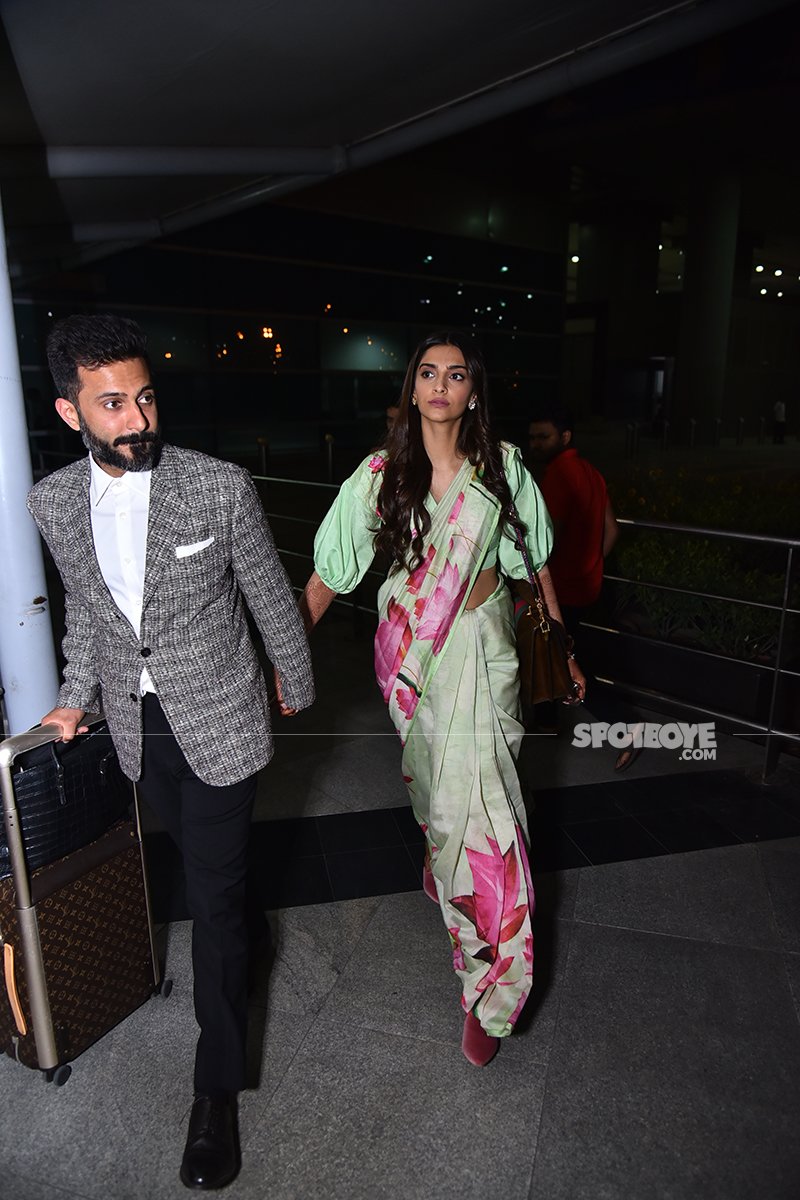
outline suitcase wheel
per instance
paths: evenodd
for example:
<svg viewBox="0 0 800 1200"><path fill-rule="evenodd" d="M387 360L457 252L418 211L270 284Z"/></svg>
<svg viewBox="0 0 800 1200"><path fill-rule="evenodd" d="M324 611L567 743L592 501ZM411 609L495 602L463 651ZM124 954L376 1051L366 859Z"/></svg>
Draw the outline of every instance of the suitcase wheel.
<svg viewBox="0 0 800 1200"><path fill-rule="evenodd" d="M72 1073L72 1067L68 1064L63 1064L55 1068L43 1071L44 1078L48 1082L53 1082L55 1086L60 1087L66 1084Z"/></svg>

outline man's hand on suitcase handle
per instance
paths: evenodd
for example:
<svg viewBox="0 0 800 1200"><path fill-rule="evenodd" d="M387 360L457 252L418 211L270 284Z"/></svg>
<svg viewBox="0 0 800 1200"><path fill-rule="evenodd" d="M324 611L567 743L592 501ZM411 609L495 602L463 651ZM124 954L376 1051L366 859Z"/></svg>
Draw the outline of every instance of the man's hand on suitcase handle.
<svg viewBox="0 0 800 1200"><path fill-rule="evenodd" d="M70 742L78 733L85 733L89 731L89 726L80 724L85 714L85 710L74 708L55 708L41 718L40 725L56 725L61 727L61 740Z"/></svg>

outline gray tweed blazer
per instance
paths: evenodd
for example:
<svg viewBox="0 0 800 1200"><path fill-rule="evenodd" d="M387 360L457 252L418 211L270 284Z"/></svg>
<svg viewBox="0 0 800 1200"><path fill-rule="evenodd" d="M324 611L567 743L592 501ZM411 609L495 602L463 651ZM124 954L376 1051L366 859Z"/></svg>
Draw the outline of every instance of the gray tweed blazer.
<svg viewBox="0 0 800 1200"><path fill-rule="evenodd" d="M266 684L248 629L243 600L254 618L270 659L280 674L286 704L302 710L315 699L309 649L294 594L278 557L261 502L246 470L202 454L166 445L152 474L140 638L116 605L102 577L94 550L89 503L90 473L88 457L50 475L32 488L27 504L60 570L66 593L65 673L57 705L104 712L123 768L131 780L140 778L143 728L138 683L145 664L179 745L198 778L216 786L237 782L267 764L273 752Z"/></svg>

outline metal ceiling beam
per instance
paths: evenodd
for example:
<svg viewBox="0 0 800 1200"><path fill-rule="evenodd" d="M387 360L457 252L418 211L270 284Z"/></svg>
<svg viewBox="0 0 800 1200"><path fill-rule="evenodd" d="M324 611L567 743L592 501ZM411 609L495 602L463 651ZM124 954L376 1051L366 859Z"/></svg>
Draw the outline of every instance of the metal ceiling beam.
<svg viewBox="0 0 800 1200"><path fill-rule="evenodd" d="M155 219L142 221L87 223L72 225L72 234L76 243L90 243L72 253L67 253L62 260L62 267L72 269L145 242L172 235L269 200L283 194L296 191L326 179L330 175L309 175L261 180L243 189Z"/></svg>
<svg viewBox="0 0 800 1200"><path fill-rule="evenodd" d="M53 179L129 178L236 175L261 176L280 174L329 175L345 168L346 162L343 151L337 147L324 148L200 147L73 147L49 147L45 153L48 175Z"/></svg>
<svg viewBox="0 0 800 1200"><path fill-rule="evenodd" d="M619 74L731 30L747 22L791 5L794 0L688 0L645 19L635 26L609 34L596 42L581 46L549 63L486 89L351 146L347 150L348 168L358 169L502 117Z"/></svg>

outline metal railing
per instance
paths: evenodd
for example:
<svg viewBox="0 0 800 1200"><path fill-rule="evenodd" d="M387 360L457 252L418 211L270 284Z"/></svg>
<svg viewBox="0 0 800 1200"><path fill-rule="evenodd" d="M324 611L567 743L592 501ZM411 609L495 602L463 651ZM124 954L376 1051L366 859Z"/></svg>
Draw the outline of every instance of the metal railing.
<svg viewBox="0 0 800 1200"><path fill-rule="evenodd" d="M791 607L791 594L800 540L716 529L699 526L680 525L618 517L620 525L636 530L655 531L672 535L687 535L781 548L785 553L781 602L772 603L609 574L604 577L608 582L741 606L778 614L777 646L773 663L756 663L731 655L715 655L724 660L772 673L768 718L765 723L719 709L714 709L655 690L641 688L602 676L602 682L619 687L639 698L653 703L678 704L694 712L741 726L754 735L765 738L765 751L761 778L768 776L774 741L785 739L800 742L800 732L776 726L776 715L781 678L800 679L800 672L784 667L787 644L787 618L800 615L800 609ZM254 476L254 482L270 485L286 485L322 489L335 494L339 485L324 482L291 480L272 476ZM318 528L319 520L272 511L267 507L268 518L307 526L310 532ZM355 611L377 615L377 607L338 598L334 601ZM313 567L313 554L278 546L279 554L309 561L309 575ZM383 572L371 569L366 574L383 580Z"/></svg>
<svg viewBox="0 0 800 1200"><path fill-rule="evenodd" d="M340 485L328 482L291 479L265 475L252 475L253 483L263 483L269 485L290 485L295 487L320 489L334 494L338 493ZM269 507L265 506L265 514L269 520L278 520L307 527L313 535L321 522L317 519L270 511ZM365 613L377 616L377 605L366 605L359 602L357 589L350 600L337 595L332 603L347 608L354 613ZM277 545L279 556L306 560L310 564L309 575L313 569L313 553L309 551L299 551ZM370 567L365 575L382 580L386 577L383 572ZM301 588L295 586L294 591L301 592Z"/></svg>
<svg viewBox="0 0 800 1200"><path fill-rule="evenodd" d="M771 756L771 738L783 738L800 742L800 732L776 727L776 712L780 682L783 677L800 680L800 672L784 667L787 638L787 617L800 615L800 609L790 607L795 567L795 554L800 548L800 539L796 539L716 529L708 527L640 520L618 517L618 524L635 529L702 537L746 544L775 547L785 551L781 600L778 604L663 584L653 581L633 580L623 576L608 574L604 578L610 582L688 596L698 599L727 603L779 614L776 652L773 663L754 663L733 655L718 656L736 663L771 672L772 678L767 725L724 711L697 707L696 711L745 726L754 733L763 734L766 739L762 778L766 777ZM651 699L670 700L663 693L648 690L647 694Z"/></svg>
<svg viewBox="0 0 800 1200"><path fill-rule="evenodd" d="M777 646L773 663L755 663L732 655L721 655L725 660L773 673L766 724L725 711L701 706L656 690L645 689L610 678L603 680L645 700L681 704L692 711L740 725L755 735L765 737L763 777L767 775L774 739L800 740L800 732L776 726L776 714L781 680L785 677L800 680L800 673L784 666L787 643L787 618L800 615L800 610L791 606L791 593L800 540L693 526L619 518L617 523L635 530L648 530L674 535L688 535L765 546L779 547L786 552L781 602L777 604L609 574L604 577L608 582L750 608L778 614ZM331 481L301 480L269 475L263 472L252 477L256 483L314 489L336 493L339 486ZM308 527L311 541L320 519L271 511L266 508L268 518ZM355 619L357 613L377 615L377 606L361 603L360 587L351 599L338 598L333 602L352 611ZM308 561L310 573L313 568L312 552L278 546L281 556ZM268 465L270 447L267 439L259 439L261 467ZM333 438L326 445L326 466L329 480L332 475ZM367 575L377 580L384 578L384 573L371 567ZM43 451L49 456L62 459L75 457L56 451ZM628 449L635 454L635 441L632 437ZM665 439L669 428L666 424Z"/></svg>
<svg viewBox="0 0 800 1200"><path fill-rule="evenodd" d="M712 417L708 416L701 419L691 416L681 419L660 418L656 421L633 419L626 421L624 428L624 453L626 458L633 459L638 456L640 440L643 432L650 442L657 445L662 452L674 447L694 449L698 444L698 429L702 440L702 449L719 447L724 438L733 440L738 447L744 446L746 438L754 439L759 446L764 444L767 431L766 417L746 418L742 416Z"/></svg>

